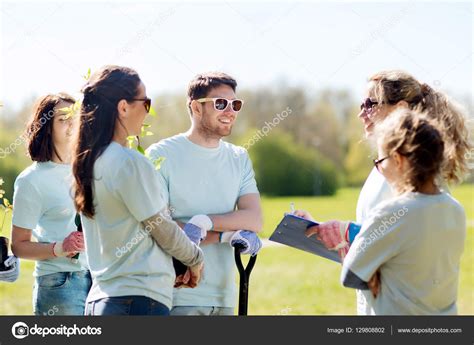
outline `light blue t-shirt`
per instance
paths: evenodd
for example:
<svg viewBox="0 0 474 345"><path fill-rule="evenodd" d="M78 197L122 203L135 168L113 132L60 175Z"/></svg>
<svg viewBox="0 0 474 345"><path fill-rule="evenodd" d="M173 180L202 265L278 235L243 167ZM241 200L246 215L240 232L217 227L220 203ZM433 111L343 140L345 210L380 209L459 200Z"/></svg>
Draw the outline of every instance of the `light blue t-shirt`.
<svg viewBox="0 0 474 345"><path fill-rule="evenodd" d="M236 146L221 140L217 148L207 148L193 144L184 134L180 134L151 145L147 151L152 159L164 157L159 173L163 186L168 192L165 198L172 212L172 217L182 222L186 222L193 216L199 214L219 214L233 212L236 208L237 201L241 196L252 193L258 193L252 165L247 152L244 148ZM174 294L173 306L203 306L234 307L236 298L235 267L232 247L227 243L220 243L202 246L204 257L204 271L201 283L195 289L175 289Z"/></svg>
<svg viewBox="0 0 474 345"><path fill-rule="evenodd" d="M50 161L48 162L36 162L24 170L17 178L14 185L13 212L12 224L19 227L32 230L32 234L39 242L50 243L62 240L72 232L77 230L74 221L76 213L71 192L72 179L71 164L58 164ZM73 272L88 269L84 255L80 255L80 261L75 264L71 258L55 258L36 261L34 276L39 276L61 272Z"/></svg>
<svg viewBox="0 0 474 345"><path fill-rule="evenodd" d="M356 215L358 224L364 224L370 217L375 208L382 203L395 197L396 194L383 175L375 168L373 168L364 185L360 193L357 205ZM370 299L371 295L370 291L364 290L357 290L357 312L361 315L367 315L373 312L368 301ZM444 191L449 192L446 182L443 180L438 183Z"/></svg>
<svg viewBox="0 0 474 345"><path fill-rule="evenodd" d="M385 315L389 314L408 315L452 315L457 313L456 306L460 261L466 235L466 222L464 208L446 192L434 195L415 193L407 193L383 202L373 209L369 216L364 222L360 233L356 236L342 265L351 271L364 281L368 281L378 269L381 274L381 286L379 295L374 299L369 290L363 290L360 297L363 298L363 308L358 308L358 313L364 315Z"/></svg>
<svg viewBox="0 0 474 345"><path fill-rule="evenodd" d="M160 248L153 239L143 228L141 222L155 215L166 206L162 198L156 170L148 159L136 151L126 148L113 141L94 163L94 182L93 182L95 213L93 220L81 215L85 240L87 258L89 263L93 283L87 299L88 302L104 298L131 295L146 296L171 307L175 275L171 257Z"/></svg>

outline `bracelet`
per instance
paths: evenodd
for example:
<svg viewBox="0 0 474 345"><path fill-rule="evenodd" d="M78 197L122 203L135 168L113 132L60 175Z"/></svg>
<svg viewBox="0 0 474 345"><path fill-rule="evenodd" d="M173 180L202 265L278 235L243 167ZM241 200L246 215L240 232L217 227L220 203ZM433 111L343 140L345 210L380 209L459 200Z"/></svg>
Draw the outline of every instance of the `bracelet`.
<svg viewBox="0 0 474 345"><path fill-rule="evenodd" d="M219 232L219 243L222 243L222 238L223 232Z"/></svg>
<svg viewBox="0 0 474 345"><path fill-rule="evenodd" d="M352 223L348 222L344 235L344 240L349 243L349 229L351 224Z"/></svg>
<svg viewBox="0 0 474 345"><path fill-rule="evenodd" d="M58 242L54 242L52 248L53 256L56 257L58 256L56 255L54 249L57 243Z"/></svg>

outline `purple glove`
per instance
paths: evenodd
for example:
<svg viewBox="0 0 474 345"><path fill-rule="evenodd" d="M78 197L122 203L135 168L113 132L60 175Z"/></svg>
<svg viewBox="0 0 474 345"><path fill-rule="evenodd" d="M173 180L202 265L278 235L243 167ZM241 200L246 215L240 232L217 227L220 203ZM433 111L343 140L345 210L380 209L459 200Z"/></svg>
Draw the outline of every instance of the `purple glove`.
<svg viewBox="0 0 474 345"><path fill-rule="evenodd" d="M190 240L197 245L199 245L201 240L201 235L202 233L201 228L191 223L187 223L184 227L184 231Z"/></svg>
<svg viewBox="0 0 474 345"><path fill-rule="evenodd" d="M226 242L233 246L240 245L244 247L241 251L242 254L250 254L254 257L262 247L262 243L256 233L251 231L245 230L240 230L238 231L223 232L222 237L222 242Z"/></svg>
<svg viewBox="0 0 474 345"><path fill-rule="evenodd" d="M204 215L196 215L191 218L187 223L183 229L189 239L197 245L199 245L201 240L206 238L207 234L207 231L212 230L213 224L211 220L208 216Z"/></svg>

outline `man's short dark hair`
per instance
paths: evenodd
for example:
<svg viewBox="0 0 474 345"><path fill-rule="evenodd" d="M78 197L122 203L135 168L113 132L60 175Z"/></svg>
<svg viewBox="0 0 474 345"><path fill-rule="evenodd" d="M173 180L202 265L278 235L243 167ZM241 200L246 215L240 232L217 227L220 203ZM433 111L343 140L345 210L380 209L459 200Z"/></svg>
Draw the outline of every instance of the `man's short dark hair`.
<svg viewBox="0 0 474 345"><path fill-rule="evenodd" d="M222 85L226 85L232 88L233 91L235 92L237 85L236 80L230 76L224 73L220 72L209 72L196 75L189 85L187 94L188 98L187 102L188 108L190 115L192 115L191 104L192 100L195 100L206 97L212 89L218 87Z"/></svg>

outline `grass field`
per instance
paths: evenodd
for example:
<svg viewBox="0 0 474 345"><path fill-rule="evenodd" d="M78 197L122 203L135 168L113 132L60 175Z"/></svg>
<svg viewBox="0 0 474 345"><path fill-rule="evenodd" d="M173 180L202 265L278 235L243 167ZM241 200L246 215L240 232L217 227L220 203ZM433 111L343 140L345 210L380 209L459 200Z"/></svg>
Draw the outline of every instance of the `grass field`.
<svg viewBox="0 0 474 345"><path fill-rule="evenodd" d="M355 291L343 287L339 283L340 266L332 262L285 246L270 246L262 249L258 257L257 264L252 273L249 297L249 315L352 315L356 313ZM356 205L359 189L341 189L336 196L330 197L263 198L265 225L262 237L267 238L279 222L284 212L288 212L290 202L294 202L297 209L309 209L318 220L324 221L331 219L354 219ZM454 189L453 194L465 207L467 217L468 231L464 254L462 258L458 304L459 314L474 315L474 244L473 240L474 230L474 185L464 185ZM33 262L23 260L21 276L17 282L12 284L0 283L0 315L32 314L31 302Z"/></svg>

